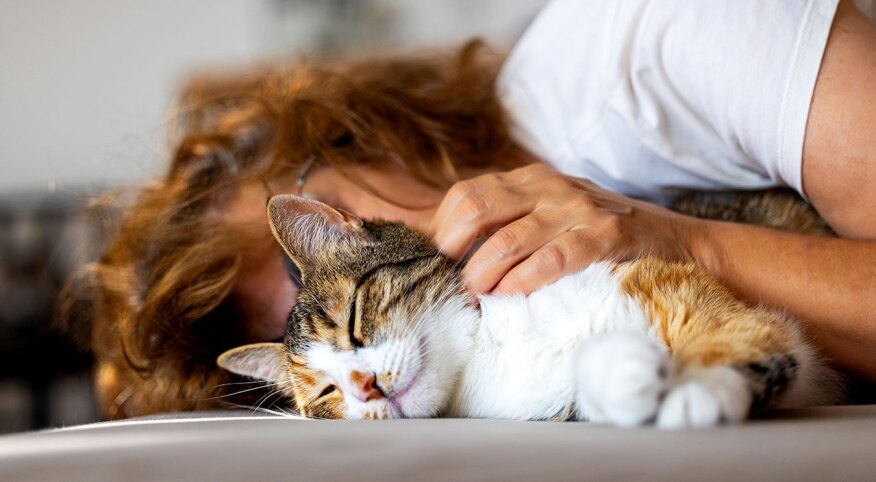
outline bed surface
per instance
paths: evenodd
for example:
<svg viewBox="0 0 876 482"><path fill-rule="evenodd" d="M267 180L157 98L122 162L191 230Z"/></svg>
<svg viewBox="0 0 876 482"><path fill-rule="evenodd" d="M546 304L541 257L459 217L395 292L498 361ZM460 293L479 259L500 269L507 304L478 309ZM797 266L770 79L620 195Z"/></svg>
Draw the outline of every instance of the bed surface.
<svg viewBox="0 0 876 482"><path fill-rule="evenodd" d="M782 412L773 418L704 431L666 432L650 428L620 429L596 424L468 420L318 421L255 415L246 411L181 414L121 422L111 422L0 437L0 480L125 480L340 480L373 481L396 480L711 480L876 480L876 405L821 408Z"/></svg>

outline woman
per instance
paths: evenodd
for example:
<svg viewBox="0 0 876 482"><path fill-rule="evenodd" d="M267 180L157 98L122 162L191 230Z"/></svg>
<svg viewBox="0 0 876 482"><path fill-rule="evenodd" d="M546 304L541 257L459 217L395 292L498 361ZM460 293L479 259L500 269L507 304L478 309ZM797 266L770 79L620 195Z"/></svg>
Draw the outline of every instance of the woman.
<svg viewBox="0 0 876 482"><path fill-rule="evenodd" d="M170 410L205 408L235 399L224 375L214 368L215 355L244 341L270 340L281 336L296 290L285 259L271 238L264 215L265 200L272 194L297 191L364 216L401 220L430 232L441 249L454 258L471 255L462 275L472 291L528 292L604 257L629 258L643 252L696 262L722 279L742 297L783 308L803 319L812 338L843 369L876 380L876 221L869 215L876 200L876 141L867 130L876 120L876 29L851 4L827 1L793 2L726 1L696 7L681 1L586 2L559 0L548 5L503 65L472 43L455 56L304 65L222 80L195 81L182 98L181 135L166 177L141 192L96 268L96 318L94 344L99 362L97 384L107 414L118 417ZM624 195L665 203L691 189L755 189L788 185L807 197L841 238L813 237L755 227L693 219Z"/></svg>

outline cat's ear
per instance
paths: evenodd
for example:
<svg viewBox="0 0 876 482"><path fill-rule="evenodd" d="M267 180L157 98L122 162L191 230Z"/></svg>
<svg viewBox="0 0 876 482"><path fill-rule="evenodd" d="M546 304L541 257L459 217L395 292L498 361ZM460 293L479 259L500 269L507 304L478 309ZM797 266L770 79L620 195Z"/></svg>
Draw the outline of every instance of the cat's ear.
<svg viewBox="0 0 876 482"><path fill-rule="evenodd" d="M351 213L334 208L316 200L306 199L292 195L278 195L270 198L267 208L268 216L273 233L286 252L304 273L306 265L318 258L318 252L328 246L336 246L344 239L353 239L365 237L362 220Z"/></svg>
<svg viewBox="0 0 876 482"><path fill-rule="evenodd" d="M281 380L288 378L285 363L285 352L282 343L257 343L242 346L228 350L220 355L217 360L218 366L230 372L248 377L277 383Z"/></svg>

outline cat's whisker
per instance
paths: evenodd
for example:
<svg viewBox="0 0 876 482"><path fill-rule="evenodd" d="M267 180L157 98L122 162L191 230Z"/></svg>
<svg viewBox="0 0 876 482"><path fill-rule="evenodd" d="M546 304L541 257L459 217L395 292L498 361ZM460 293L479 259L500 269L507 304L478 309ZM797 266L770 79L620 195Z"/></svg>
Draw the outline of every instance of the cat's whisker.
<svg viewBox="0 0 876 482"><path fill-rule="evenodd" d="M203 400L212 400L224 398L234 396L253 391L266 388L271 386L273 384L270 382L266 382L262 381L262 385L242 390L235 392L202 399ZM218 388L219 386L215 387Z"/></svg>
<svg viewBox="0 0 876 482"><path fill-rule="evenodd" d="M263 380L251 380L253 381L231 382L216 385L214 388L218 388L222 387L235 385L252 384L256 384L260 383L263 384L266 382Z"/></svg>
<svg viewBox="0 0 876 482"><path fill-rule="evenodd" d="M386 366L390 367L390 371L393 371L398 364L401 357L401 350L397 347L402 344L397 341L393 344L392 358L387 361Z"/></svg>
<svg viewBox="0 0 876 482"><path fill-rule="evenodd" d="M253 408L252 406L246 405L230 402L222 402L225 407L230 408L245 409L249 410Z"/></svg>
<svg viewBox="0 0 876 482"><path fill-rule="evenodd" d="M261 405L265 404L270 398L270 397L281 393L283 391L279 388L270 392L266 395L257 400L254 411L256 411L262 408Z"/></svg>
<svg viewBox="0 0 876 482"><path fill-rule="evenodd" d="M262 407L262 408L247 405L228 403L227 405L231 408L235 408L251 410L254 414L256 412L267 413L280 416L289 417L299 417L299 415L286 412L277 411Z"/></svg>
<svg viewBox="0 0 876 482"><path fill-rule="evenodd" d="M286 410L282 407L277 407L277 411L289 417L298 417L301 415Z"/></svg>
<svg viewBox="0 0 876 482"><path fill-rule="evenodd" d="M280 391L279 389L275 389L270 391L266 394L259 398L256 402L256 407L260 406L264 403L273 395L279 392Z"/></svg>
<svg viewBox="0 0 876 482"><path fill-rule="evenodd" d="M293 415L284 411L278 410L274 410L262 407L258 409L259 412L266 413L283 417L292 417Z"/></svg>

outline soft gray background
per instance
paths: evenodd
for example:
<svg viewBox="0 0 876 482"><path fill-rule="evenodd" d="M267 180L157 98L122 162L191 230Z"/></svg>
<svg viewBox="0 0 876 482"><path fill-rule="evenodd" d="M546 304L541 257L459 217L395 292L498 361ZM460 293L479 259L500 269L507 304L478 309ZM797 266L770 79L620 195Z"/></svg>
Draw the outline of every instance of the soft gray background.
<svg viewBox="0 0 876 482"><path fill-rule="evenodd" d="M400 46L453 44L475 35L483 35L499 45L510 45L544 0L42 0L0 0L0 192L63 189L136 181L160 171L166 148L163 139L165 120L175 88L191 71L305 52Z"/></svg>

